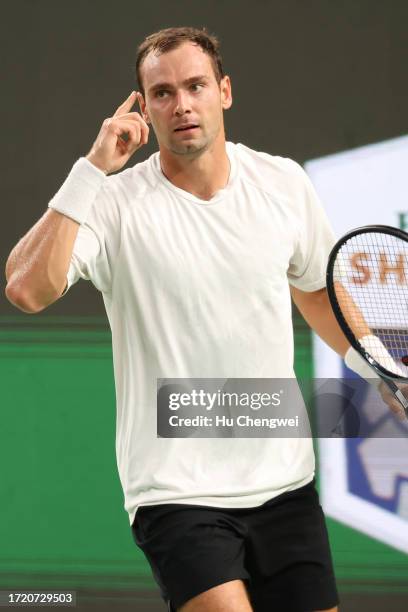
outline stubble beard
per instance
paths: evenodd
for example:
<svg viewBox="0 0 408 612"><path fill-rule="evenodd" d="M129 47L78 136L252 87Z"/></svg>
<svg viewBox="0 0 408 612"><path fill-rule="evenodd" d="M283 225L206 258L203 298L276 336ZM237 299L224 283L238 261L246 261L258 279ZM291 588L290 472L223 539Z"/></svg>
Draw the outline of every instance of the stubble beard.
<svg viewBox="0 0 408 612"><path fill-rule="evenodd" d="M173 153L180 156L189 155L197 155L203 152L209 148L210 142L206 139L200 139L200 142L180 143L170 143L169 149Z"/></svg>
<svg viewBox="0 0 408 612"><path fill-rule="evenodd" d="M176 155L183 156L190 156L195 157L200 155L209 149L215 141L218 135L221 128L220 124L217 129L208 133L203 134L197 141L188 142L188 143L170 141L169 146L169 150Z"/></svg>

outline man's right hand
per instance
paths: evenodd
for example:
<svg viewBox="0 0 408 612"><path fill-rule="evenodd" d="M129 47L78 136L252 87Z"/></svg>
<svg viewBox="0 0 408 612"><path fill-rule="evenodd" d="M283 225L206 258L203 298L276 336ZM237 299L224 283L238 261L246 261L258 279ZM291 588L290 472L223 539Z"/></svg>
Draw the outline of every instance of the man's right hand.
<svg viewBox="0 0 408 612"><path fill-rule="evenodd" d="M149 128L139 113L130 111L137 98L137 93L133 91L124 103L119 106L112 117L105 119L98 135L90 151L86 156L89 161L106 174L120 170L137 149L146 144L148 140ZM126 133L127 139L122 138Z"/></svg>

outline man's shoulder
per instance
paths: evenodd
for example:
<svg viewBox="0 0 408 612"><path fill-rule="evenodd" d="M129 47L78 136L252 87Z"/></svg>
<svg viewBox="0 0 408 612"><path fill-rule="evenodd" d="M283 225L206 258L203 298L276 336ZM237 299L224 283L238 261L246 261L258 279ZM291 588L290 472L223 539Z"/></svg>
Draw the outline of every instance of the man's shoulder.
<svg viewBox="0 0 408 612"><path fill-rule="evenodd" d="M157 176L154 171L153 166L155 153L149 157L149 158L108 177L105 183L105 187L112 195L116 195L121 198L127 199L127 195L131 195L132 199L142 197L146 192L154 189L157 184Z"/></svg>
<svg viewBox="0 0 408 612"><path fill-rule="evenodd" d="M255 150L247 146L240 143L236 144L231 143L238 158L242 172L243 178L254 182L258 185L272 185L280 182L294 186L298 181L303 179L305 173L302 167L298 162L291 158L283 156Z"/></svg>
<svg viewBox="0 0 408 612"><path fill-rule="evenodd" d="M276 155L262 151L257 151L241 143L232 144L243 168L253 169L257 169L259 175L265 172L268 178L271 172L285 176L290 176L303 174L304 170L299 163L290 157L285 157L281 155Z"/></svg>

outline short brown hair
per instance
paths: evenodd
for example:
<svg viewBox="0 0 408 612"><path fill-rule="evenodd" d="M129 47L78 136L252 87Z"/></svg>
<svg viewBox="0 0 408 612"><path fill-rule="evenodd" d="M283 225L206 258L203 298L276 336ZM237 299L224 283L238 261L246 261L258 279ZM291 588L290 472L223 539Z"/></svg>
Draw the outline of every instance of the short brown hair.
<svg viewBox="0 0 408 612"><path fill-rule="evenodd" d="M175 27L163 29L146 37L144 41L139 46L137 50L136 65L136 76L139 88L144 96L144 90L140 72L141 64L148 54L152 51L159 55L176 48L185 42L192 42L200 47L206 53L210 56L218 84L224 76L222 64L222 59L219 50L219 41L215 36L208 33L205 28L200 29L192 27Z"/></svg>

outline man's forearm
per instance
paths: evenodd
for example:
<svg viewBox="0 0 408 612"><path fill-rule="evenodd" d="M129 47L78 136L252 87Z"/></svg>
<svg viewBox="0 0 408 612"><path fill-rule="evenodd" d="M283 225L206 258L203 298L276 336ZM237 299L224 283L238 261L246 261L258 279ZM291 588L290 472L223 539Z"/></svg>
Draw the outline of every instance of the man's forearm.
<svg viewBox="0 0 408 612"><path fill-rule="evenodd" d="M74 244L80 224L55 210L49 209L43 216L18 243L11 252L6 264L6 296L12 304L25 312L33 313L41 310L56 300L64 290L66 283L66 277Z"/></svg>
<svg viewBox="0 0 408 612"><path fill-rule="evenodd" d="M49 209L42 217L18 243L11 253L6 265L6 276L7 280L6 295L10 302L23 311L31 313L39 312L59 298L65 287L66 277L79 227L86 219L94 204L102 184L105 180L106 175L84 158L80 158L75 164L60 189L48 205Z"/></svg>
<svg viewBox="0 0 408 612"><path fill-rule="evenodd" d="M327 292L325 288L314 292L306 293L291 286L291 293L294 302L304 318L311 328L336 352L343 357L350 346L334 315Z"/></svg>

